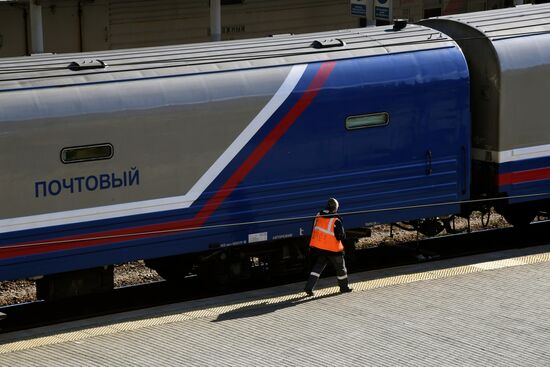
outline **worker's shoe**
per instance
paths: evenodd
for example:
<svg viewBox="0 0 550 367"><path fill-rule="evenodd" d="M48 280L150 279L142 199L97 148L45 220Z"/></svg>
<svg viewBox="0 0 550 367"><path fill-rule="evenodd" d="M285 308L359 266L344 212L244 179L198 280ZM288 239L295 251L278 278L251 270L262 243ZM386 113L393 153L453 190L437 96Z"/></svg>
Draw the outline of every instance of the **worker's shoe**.
<svg viewBox="0 0 550 367"><path fill-rule="evenodd" d="M341 287L340 289L340 293L347 293L352 292L353 289L347 286L345 287Z"/></svg>
<svg viewBox="0 0 550 367"><path fill-rule="evenodd" d="M314 296L314 292L312 290L304 289L304 291L308 297L312 297Z"/></svg>

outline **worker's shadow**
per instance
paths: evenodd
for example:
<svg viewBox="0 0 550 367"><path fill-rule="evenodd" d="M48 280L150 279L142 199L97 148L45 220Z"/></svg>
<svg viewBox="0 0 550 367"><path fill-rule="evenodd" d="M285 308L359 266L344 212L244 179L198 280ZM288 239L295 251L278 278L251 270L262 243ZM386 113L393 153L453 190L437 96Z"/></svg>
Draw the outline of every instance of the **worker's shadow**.
<svg viewBox="0 0 550 367"><path fill-rule="evenodd" d="M218 322L231 320L258 316L274 312L280 310L309 302L318 300L323 298L327 298L339 295L339 293L334 293L315 297L309 297L304 295L303 297L286 301L282 301L278 303L270 304L267 301L263 303L246 306L221 314L211 322Z"/></svg>

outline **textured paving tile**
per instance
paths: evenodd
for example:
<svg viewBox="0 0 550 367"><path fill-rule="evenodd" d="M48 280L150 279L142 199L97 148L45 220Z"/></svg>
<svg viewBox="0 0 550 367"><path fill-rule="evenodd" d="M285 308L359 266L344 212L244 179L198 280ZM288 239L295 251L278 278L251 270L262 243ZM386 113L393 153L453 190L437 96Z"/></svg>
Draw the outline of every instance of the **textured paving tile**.
<svg viewBox="0 0 550 367"><path fill-rule="evenodd" d="M340 296L332 286L336 279L322 279L320 285L329 287L318 292L319 297L307 299L296 293L304 284L296 284L283 287L142 311L139 315L107 322L103 319L99 325L91 321L75 330L73 325L52 335L39 335L24 341L10 341L5 335L0 341L0 366L310 366L358 366L365 365L388 366L542 366L550 363L550 256L544 255L550 250L548 246L533 254L526 255L520 251L512 252L513 258L480 259L466 263L453 261L452 267L441 269L441 263L433 263L354 275L350 278L357 291Z"/></svg>

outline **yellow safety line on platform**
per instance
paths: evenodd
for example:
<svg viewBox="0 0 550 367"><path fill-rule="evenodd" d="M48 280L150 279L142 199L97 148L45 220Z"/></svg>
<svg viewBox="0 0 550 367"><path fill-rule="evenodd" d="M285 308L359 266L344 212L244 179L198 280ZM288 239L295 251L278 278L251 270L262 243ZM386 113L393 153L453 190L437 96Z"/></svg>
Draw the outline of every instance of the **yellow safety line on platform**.
<svg viewBox="0 0 550 367"><path fill-rule="evenodd" d="M114 334L124 331L128 331L189 320L210 317L218 317L231 312L240 312L265 306L286 303L305 299L302 292L294 294L271 298L255 300L236 304L215 307L141 320L116 323L108 326L95 327L78 331L67 332L56 335L41 337L8 343L0 346L0 354L4 354L38 347L69 342L77 342L81 340L97 336ZM463 266L388 277L357 282L352 284L355 292L396 285L406 284L424 280L440 279L454 276L510 267L546 262L550 262L550 252L539 254L486 262ZM317 290L313 299L338 293L338 287L331 287Z"/></svg>

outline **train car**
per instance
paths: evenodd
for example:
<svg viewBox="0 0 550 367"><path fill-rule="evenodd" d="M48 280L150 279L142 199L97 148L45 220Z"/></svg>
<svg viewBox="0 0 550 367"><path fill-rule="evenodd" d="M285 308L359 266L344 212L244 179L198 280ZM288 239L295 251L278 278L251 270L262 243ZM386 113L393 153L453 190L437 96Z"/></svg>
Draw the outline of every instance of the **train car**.
<svg viewBox="0 0 550 367"><path fill-rule="evenodd" d="M309 236L313 217L330 196L339 199L347 228L361 228L370 223L385 223L459 213L462 202L470 197L470 81L466 60L459 46L444 33L419 25L347 30L303 35L290 35L251 40L81 54L45 55L0 60L0 234L0 280L45 276L120 263L138 259L165 259L148 262L163 274L185 272L200 259L231 251L241 254L249 247L263 252L278 243ZM279 258L288 257L289 249L283 246Z"/></svg>
<svg viewBox="0 0 550 367"><path fill-rule="evenodd" d="M495 207L513 224L528 224L540 210L549 211L550 175L550 109L546 98L550 93L550 4L529 5L512 8L466 14L460 14L423 20L420 24L439 30L452 37L460 46L468 62L471 86L472 132L472 194L474 198L504 197L509 199L495 202Z"/></svg>

